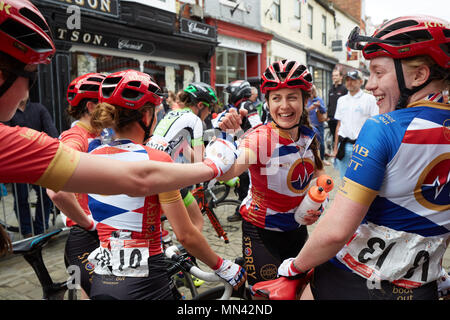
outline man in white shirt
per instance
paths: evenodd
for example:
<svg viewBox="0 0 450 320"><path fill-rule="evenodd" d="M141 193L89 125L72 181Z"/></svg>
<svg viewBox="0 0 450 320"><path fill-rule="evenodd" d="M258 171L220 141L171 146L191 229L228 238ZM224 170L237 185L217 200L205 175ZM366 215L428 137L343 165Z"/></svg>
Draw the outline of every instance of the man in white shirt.
<svg viewBox="0 0 450 320"><path fill-rule="evenodd" d="M338 120L336 130L334 146L335 166L340 172L340 177L342 179L348 166L352 153L353 145L365 121L369 118L380 113L374 96L361 90L361 86L363 82L361 73L357 70L347 72L345 79L345 83L348 93L338 99L336 108L335 119Z"/></svg>

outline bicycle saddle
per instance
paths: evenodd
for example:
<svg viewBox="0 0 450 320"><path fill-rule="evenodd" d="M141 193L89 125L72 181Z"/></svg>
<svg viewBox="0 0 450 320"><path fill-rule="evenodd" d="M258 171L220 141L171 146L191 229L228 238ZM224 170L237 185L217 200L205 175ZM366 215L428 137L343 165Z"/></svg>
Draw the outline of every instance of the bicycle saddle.
<svg viewBox="0 0 450 320"><path fill-rule="evenodd" d="M312 275L313 271L312 269L306 276L307 277L295 279L292 278L282 277L273 280L263 281L257 283L251 287L251 292L252 296L257 297L263 298L271 300L297 300L297 294L302 292L308 283Z"/></svg>
<svg viewBox="0 0 450 320"><path fill-rule="evenodd" d="M53 231L46 234L42 234L13 243L13 253L17 254L21 254L26 253L31 251L35 248L39 246L41 247L47 243L50 239L51 238L62 231L62 229L58 229Z"/></svg>

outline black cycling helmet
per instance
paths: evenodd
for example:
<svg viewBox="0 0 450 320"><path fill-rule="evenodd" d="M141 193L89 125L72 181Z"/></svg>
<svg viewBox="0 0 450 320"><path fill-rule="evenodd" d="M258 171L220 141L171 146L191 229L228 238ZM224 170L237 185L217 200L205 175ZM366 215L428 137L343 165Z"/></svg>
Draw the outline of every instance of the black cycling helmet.
<svg viewBox="0 0 450 320"><path fill-rule="evenodd" d="M231 102L234 106L238 107L239 104L243 101L248 99L252 95L251 86L249 82L245 80L238 80L231 82L225 89L226 92L230 94L229 102Z"/></svg>
<svg viewBox="0 0 450 320"><path fill-rule="evenodd" d="M218 99L215 92L212 87L208 84L201 82L193 82L188 85L184 90L190 97L191 101L195 103L201 102L208 106L210 109L214 107L214 105L218 103Z"/></svg>

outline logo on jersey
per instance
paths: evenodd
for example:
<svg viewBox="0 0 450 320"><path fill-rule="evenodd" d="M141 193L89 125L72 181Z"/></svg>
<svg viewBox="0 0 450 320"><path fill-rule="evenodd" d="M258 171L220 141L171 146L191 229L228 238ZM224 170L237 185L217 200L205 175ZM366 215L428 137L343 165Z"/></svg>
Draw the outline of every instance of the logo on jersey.
<svg viewBox="0 0 450 320"><path fill-rule="evenodd" d="M309 159L303 159L299 158L301 159L296 160L290 169L287 178L287 184L289 188L292 192L300 194L305 192L311 180L314 173L314 163Z"/></svg>
<svg viewBox="0 0 450 320"><path fill-rule="evenodd" d="M415 195L416 200L423 206L431 210L440 211L450 210L450 153L446 153L441 155L433 160L423 171L419 178L418 182L415 189L416 190Z"/></svg>

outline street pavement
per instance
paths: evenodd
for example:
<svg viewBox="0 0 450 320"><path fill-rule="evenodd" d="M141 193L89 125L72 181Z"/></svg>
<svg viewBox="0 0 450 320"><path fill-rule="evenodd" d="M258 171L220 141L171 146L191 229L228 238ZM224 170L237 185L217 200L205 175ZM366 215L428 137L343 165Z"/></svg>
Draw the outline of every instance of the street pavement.
<svg viewBox="0 0 450 320"><path fill-rule="evenodd" d="M42 298L42 289L34 272L30 265L19 255L10 255L0 259L0 300L38 300ZM60 281L65 281L68 277L65 268L63 256L65 243L67 236L67 232L63 232L53 239L48 244L43 250L43 258L51 275L55 282ZM230 246L237 252L241 252L241 240L239 232L230 232ZM335 181L335 188L330 194L330 203L334 197L339 181L338 172L331 166L327 166L326 171ZM212 247L220 256L227 247L227 246L216 242ZM450 271L450 250L447 250L443 262L443 266ZM207 239L213 237L212 230L207 225L207 219L205 216L205 235ZM200 292L218 284L209 284L204 283L199 289ZM57 221L52 228L59 227L63 227L57 218ZM314 225L308 227L310 232L314 229ZM241 222L234 222L239 226Z"/></svg>

